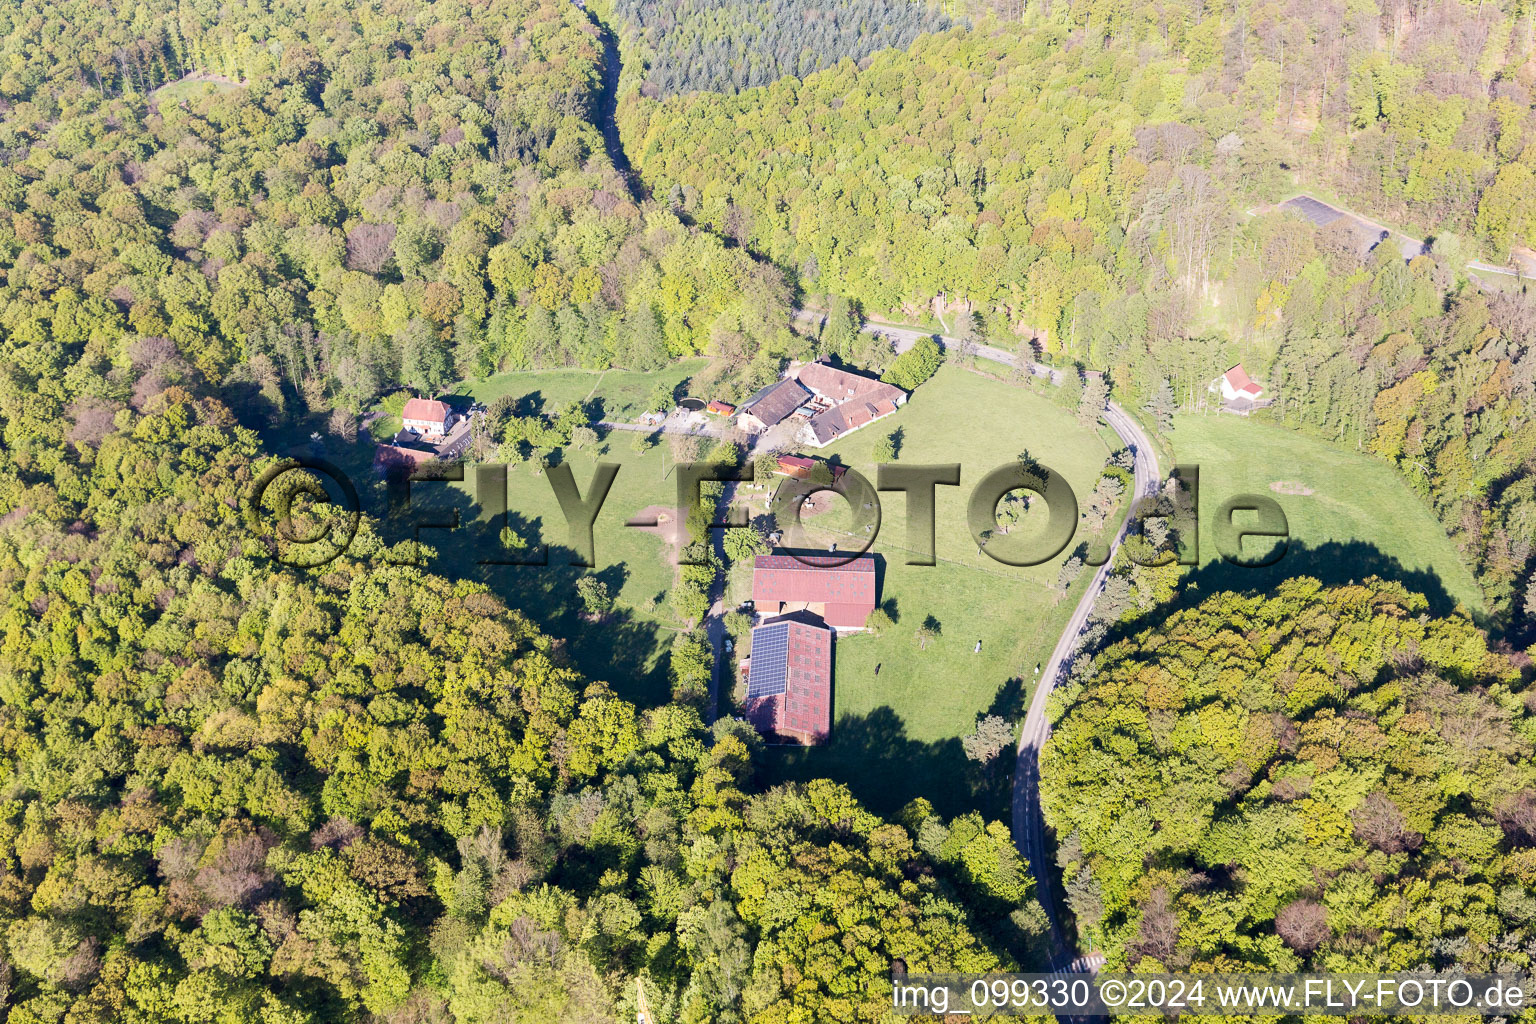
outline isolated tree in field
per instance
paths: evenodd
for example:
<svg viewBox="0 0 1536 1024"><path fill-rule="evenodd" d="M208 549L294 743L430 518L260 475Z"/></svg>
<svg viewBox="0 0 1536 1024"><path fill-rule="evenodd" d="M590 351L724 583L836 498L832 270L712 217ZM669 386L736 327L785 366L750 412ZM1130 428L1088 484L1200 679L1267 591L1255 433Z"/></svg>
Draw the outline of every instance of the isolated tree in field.
<svg viewBox="0 0 1536 1024"><path fill-rule="evenodd" d="M1102 529L1117 506L1125 486L1118 477L1106 474L1100 477L1086 503L1086 515L1085 522L1089 529L1096 532Z"/></svg>
<svg viewBox="0 0 1536 1024"><path fill-rule="evenodd" d="M646 431L642 430L632 432L631 450L637 455L644 456L656 445L653 435Z"/></svg>
<svg viewBox="0 0 1536 1024"><path fill-rule="evenodd" d="M1174 411L1176 411L1176 399L1171 385L1168 379L1164 377L1143 408L1146 413L1152 418L1159 430L1165 433L1172 428Z"/></svg>
<svg viewBox="0 0 1536 1024"><path fill-rule="evenodd" d="M1014 725L998 715L986 715L979 718L972 733L962 738L962 748L967 758L985 765L990 764L999 754L1014 742Z"/></svg>
<svg viewBox="0 0 1536 1024"><path fill-rule="evenodd" d="M883 609L877 607L871 611L866 618L865 628L872 636L879 636L892 627L894 623L889 613Z"/></svg>
<svg viewBox="0 0 1536 1024"><path fill-rule="evenodd" d="M1069 590L1082 571L1084 563L1080 557L1073 555L1067 562L1063 564L1058 574L1057 589L1063 594Z"/></svg>
<svg viewBox="0 0 1536 1024"><path fill-rule="evenodd" d="M594 576L588 575L580 578L576 584L576 590L586 612L591 618L599 618L607 614L612 609L613 599L606 583Z"/></svg>
<svg viewBox="0 0 1536 1024"><path fill-rule="evenodd" d="M597 446L599 438L595 429L590 426L583 425L572 428L570 446L574 451L585 451L591 457L595 459L597 455Z"/></svg>
<svg viewBox="0 0 1536 1024"><path fill-rule="evenodd" d="M1085 426L1090 426L1096 422L1105 409L1109 395L1109 385L1102 375L1092 375L1087 378L1084 384L1077 412L1077 419Z"/></svg>
<svg viewBox="0 0 1536 1024"><path fill-rule="evenodd" d="M689 463L698 460L702 452L704 441L696 435L680 432L674 432L667 435L668 445L675 463Z"/></svg>
<svg viewBox="0 0 1536 1024"><path fill-rule="evenodd" d="M675 407L675 386L664 383L658 383L651 393L647 401L646 411L668 413Z"/></svg>
<svg viewBox="0 0 1536 1024"><path fill-rule="evenodd" d="M1019 340L1014 349L1012 368L1009 375L1011 380L1017 383L1032 383L1035 375L1035 350L1032 341L1027 338Z"/></svg>
<svg viewBox="0 0 1536 1024"><path fill-rule="evenodd" d="M876 463L890 463L896 461L899 456L900 429L883 436L875 445L872 453L872 457Z"/></svg>
<svg viewBox="0 0 1536 1024"><path fill-rule="evenodd" d="M1028 511L1030 503L1029 492L1016 489L1006 493L1000 501L995 510L995 518L998 527L997 532L1006 535L1023 520Z"/></svg>
<svg viewBox="0 0 1536 1024"><path fill-rule="evenodd" d="M689 463L697 460L702 450L702 441L697 436L680 432L665 433L668 452L671 454L674 468L678 463ZM665 458L661 458L660 472L664 479L668 471Z"/></svg>
<svg viewBox="0 0 1536 1024"><path fill-rule="evenodd" d="M926 650L929 645L936 640L940 633L940 625L936 619L930 615L917 627L914 633L914 640L920 650Z"/></svg>
<svg viewBox="0 0 1536 1024"><path fill-rule="evenodd" d="M983 339L976 314L971 311L964 311L956 315L954 330L957 342L958 354L961 365L967 367L974 367L979 346Z"/></svg>

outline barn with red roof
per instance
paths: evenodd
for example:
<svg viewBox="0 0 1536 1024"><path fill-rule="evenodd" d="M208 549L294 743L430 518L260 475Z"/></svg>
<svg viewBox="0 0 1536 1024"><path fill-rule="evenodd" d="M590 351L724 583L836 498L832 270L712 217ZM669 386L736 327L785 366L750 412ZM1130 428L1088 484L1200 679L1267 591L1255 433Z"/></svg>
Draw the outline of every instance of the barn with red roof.
<svg viewBox="0 0 1536 1024"><path fill-rule="evenodd" d="M770 616L799 611L811 612L836 630L862 629L877 603L877 576L874 556L862 555L849 560L838 556L759 555L754 566L752 597L757 613Z"/></svg>
<svg viewBox="0 0 1536 1024"><path fill-rule="evenodd" d="M809 744L821 742L830 734L833 633L829 628L806 617L787 616L769 620L752 630L744 715L760 733L777 740Z"/></svg>

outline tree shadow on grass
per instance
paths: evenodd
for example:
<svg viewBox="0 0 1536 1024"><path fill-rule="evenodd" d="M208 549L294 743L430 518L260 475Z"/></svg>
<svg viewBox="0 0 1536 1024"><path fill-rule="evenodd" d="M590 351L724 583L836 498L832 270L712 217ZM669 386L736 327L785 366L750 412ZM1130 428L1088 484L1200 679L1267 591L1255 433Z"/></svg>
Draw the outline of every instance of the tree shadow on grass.
<svg viewBox="0 0 1536 1024"><path fill-rule="evenodd" d="M1271 593L1287 579L1303 576L1315 577L1328 587L1359 583L1372 576L1399 582L1412 592L1422 594L1428 601L1430 613L1437 616L1449 615L1458 605L1436 572L1426 569L1411 569L1373 544L1365 541L1331 541L1315 546L1292 539L1283 557L1273 565L1260 568L1243 568L1218 559L1186 576L1179 590L1186 601L1221 591L1248 593ZM1471 609L1465 610L1476 619L1482 618Z"/></svg>
<svg viewBox="0 0 1536 1024"><path fill-rule="evenodd" d="M520 611L558 642L557 649L588 681L607 681L618 695L645 708L671 699L665 652L670 646L672 633L656 622L641 620L620 606L595 623L586 616L575 585L582 576L595 575L616 596L631 573L622 561L591 569L571 564L577 553L566 545L547 542L551 529L563 535L563 525L547 525L541 517L528 518L508 509L504 522L529 544L521 550L509 550L500 541L501 518L489 516L466 488L414 483L410 506L387 511L386 536L393 542L410 539L418 523L443 524L421 530L420 540L432 549L423 560L422 568L453 578L481 581L510 607ZM506 564L519 561L544 564Z"/></svg>
<svg viewBox="0 0 1536 1024"><path fill-rule="evenodd" d="M1460 606L1446 588L1439 575L1427 569L1408 569L1395 557L1366 541L1330 541L1316 546L1292 539L1284 555L1273 565L1249 569L1219 559L1197 569L1186 569L1172 601L1141 613L1125 617L1109 629L1103 647L1160 623L1175 611L1196 606L1217 593L1229 592L1270 597L1288 578L1313 577L1329 587L1362 583L1371 576L1401 583L1408 591L1425 596L1429 613L1438 617L1450 614ZM1491 625L1486 614L1463 608L1478 626L1487 628Z"/></svg>
<svg viewBox="0 0 1536 1024"><path fill-rule="evenodd" d="M1285 580L1299 576L1312 576L1330 586L1362 581L1372 575L1401 582L1410 590L1424 595L1429 602L1431 613L1440 616L1449 614L1457 605L1437 573L1426 569L1409 569L1398 559L1366 541L1331 541L1315 546L1292 539L1282 557L1274 565L1258 568L1246 568L1218 559L1185 576L1181 590L1208 593L1231 591L1250 593L1272 591Z"/></svg>
<svg viewBox="0 0 1536 1024"><path fill-rule="evenodd" d="M985 714L998 716L1019 725L1027 712L1027 699L1028 693L1022 678L1014 677L1007 680L999 690Z"/></svg>
<svg viewBox="0 0 1536 1024"><path fill-rule="evenodd" d="M840 716L834 723L830 742L816 748L781 747L768 749L760 761L760 781L766 785L826 777L844 783L867 808L888 818L916 797L926 797L946 819L976 809L988 818L1006 818L1013 757L1010 749L987 770L966 758L957 737L928 743L908 737L904 720L891 708L883 705L865 714Z"/></svg>

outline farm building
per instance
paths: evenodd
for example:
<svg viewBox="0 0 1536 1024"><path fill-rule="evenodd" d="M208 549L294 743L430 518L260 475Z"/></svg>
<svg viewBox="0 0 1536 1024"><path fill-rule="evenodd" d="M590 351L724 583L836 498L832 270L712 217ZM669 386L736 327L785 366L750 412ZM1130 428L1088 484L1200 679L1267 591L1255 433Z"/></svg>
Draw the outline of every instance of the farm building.
<svg viewBox="0 0 1536 1024"><path fill-rule="evenodd" d="M796 479L807 479L816 465L821 464L819 460L805 456L791 455L779 455L775 474ZM848 471L846 466L828 464L834 483Z"/></svg>
<svg viewBox="0 0 1536 1024"><path fill-rule="evenodd" d="M794 378L784 378L756 392L741 408L738 417L738 424L750 434L759 434L786 419L811 397L810 393Z"/></svg>
<svg viewBox="0 0 1536 1024"><path fill-rule="evenodd" d="M755 559L752 590L754 606L760 615L772 616L802 611L818 616L830 627L844 630L861 629L876 605L876 564L873 556L863 555L845 561L836 556L760 555Z"/></svg>
<svg viewBox="0 0 1536 1024"><path fill-rule="evenodd" d="M800 367L795 379L815 396L814 411L800 433L801 442L816 447L822 447L853 431L892 413L907 400L907 394L893 385L831 366L822 359Z"/></svg>
<svg viewBox="0 0 1536 1024"><path fill-rule="evenodd" d="M744 715L761 734L777 739L812 744L824 741L830 732L833 633L826 626L794 616L765 621L752 631Z"/></svg>

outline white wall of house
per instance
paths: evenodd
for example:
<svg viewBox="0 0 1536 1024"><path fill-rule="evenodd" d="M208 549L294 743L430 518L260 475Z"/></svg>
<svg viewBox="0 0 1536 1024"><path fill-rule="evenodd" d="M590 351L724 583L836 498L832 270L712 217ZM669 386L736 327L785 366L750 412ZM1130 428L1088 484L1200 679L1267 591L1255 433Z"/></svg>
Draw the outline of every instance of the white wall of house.
<svg viewBox="0 0 1536 1024"><path fill-rule="evenodd" d="M425 435L436 435L445 433L449 420L441 421L414 419L403 419L403 426Z"/></svg>

